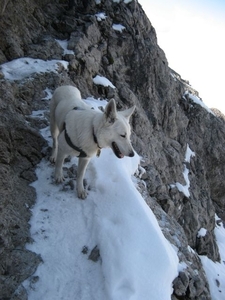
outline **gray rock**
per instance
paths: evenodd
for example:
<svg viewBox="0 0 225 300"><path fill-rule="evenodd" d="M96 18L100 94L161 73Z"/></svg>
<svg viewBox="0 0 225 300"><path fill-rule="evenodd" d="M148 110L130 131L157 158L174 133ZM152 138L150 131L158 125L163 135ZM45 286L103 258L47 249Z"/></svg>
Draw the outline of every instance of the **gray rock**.
<svg viewBox="0 0 225 300"><path fill-rule="evenodd" d="M99 261L100 257L100 251L97 245L96 245L92 250L89 256L88 255L88 259L93 261L94 262L95 262Z"/></svg>

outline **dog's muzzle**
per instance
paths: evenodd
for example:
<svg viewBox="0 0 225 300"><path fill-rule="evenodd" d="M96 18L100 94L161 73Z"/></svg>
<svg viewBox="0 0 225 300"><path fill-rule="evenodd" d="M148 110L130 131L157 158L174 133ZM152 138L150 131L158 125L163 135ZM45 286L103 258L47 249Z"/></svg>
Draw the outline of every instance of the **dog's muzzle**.
<svg viewBox="0 0 225 300"><path fill-rule="evenodd" d="M134 151L132 151L129 153L129 157L133 157L135 155Z"/></svg>
<svg viewBox="0 0 225 300"><path fill-rule="evenodd" d="M115 155L119 158L123 158L125 155L122 153L121 152L117 144L115 143L117 142L112 142L112 149ZM134 156L134 152L132 149L131 152L126 156L132 157Z"/></svg>

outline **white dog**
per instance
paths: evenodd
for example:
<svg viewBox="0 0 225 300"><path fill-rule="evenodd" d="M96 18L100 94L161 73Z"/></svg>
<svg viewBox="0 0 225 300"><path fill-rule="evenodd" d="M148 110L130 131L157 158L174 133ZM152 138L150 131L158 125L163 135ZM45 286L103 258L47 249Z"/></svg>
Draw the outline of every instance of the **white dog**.
<svg viewBox="0 0 225 300"><path fill-rule="evenodd" d="M65 157L71 155L79 157L77 180L77 193L79 198L85 199L87 195L83 185L83 180L86 169L91 157L95 155L99 156L102 148L110 147L118 158L122 158L125 156L134 157L134 152L130 140L130 130L129 119L135 108L134 106L126 110L117 112L115 102L112 98L105 108L105 112L98 111L94 110L81 99L81 95L79 90L72 86L61 86L55 90L50 103L50 127L53 140L53 145L52 154L50 158L50 162L56 162L55 171L55 176L56 182L60 182L64 181L62 167Z"/></svg>

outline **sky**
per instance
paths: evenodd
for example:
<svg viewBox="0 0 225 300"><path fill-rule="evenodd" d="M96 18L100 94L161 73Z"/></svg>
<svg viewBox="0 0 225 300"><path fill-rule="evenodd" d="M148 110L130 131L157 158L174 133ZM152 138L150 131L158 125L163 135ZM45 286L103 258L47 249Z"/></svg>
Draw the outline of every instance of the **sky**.
<svg viewBox="0 0 225 300"><path fill-rule="evenodd" d="M37 197L35 205L31 208L32 214L30 231L34 243L26 244L28 249L41 255L43 261L38 267L35 273L23 283L28 295L28 300L37 300L41 299L50 300L55 299L72 300L117 300L121 299L144 300L170 300L173 291L172 283L178 272L182 271L188 267L184 261L178 261L177 247L169 243L164 236L154 215L139 192L141 186L145 185L140 176L145 170L139 167L140 158L136 152L134 158L126 157L119 160L113 153L112 149L102 149L101 156L92 158L86 173L88 196L86 200L79 200L73 187L74 181L74 174L70 175L72 170L76 169L77 157L63 165L66 179L63 184L56 185L53 178L54 167L45 156L36 168L37 180L31 185L36 189ZM68 62L57 60L44 61L30 58L20 58L5 64L1 66L5 79L9 81L30 79L35 73L58 72L59 62L67 69ZM221 223L216 225L215 232L220 252L222 263L215 263L205 256L200 257L207 275L213 300L223 300L225 292L225 271L223 262L225 258L225 230ZM188 177L188 170L184 169L185 186L177 182L175 184L188 198L191 187ZM105 106L108 101L89 97L83 100L97 111L99 106ZM41 133L51 147L52 143L49 126L41 129ZM32 112L31 118L45 119L47 114L44 110ZM98 77L94 84L109 85L114 84L104 77ZM97 245L100 255L95 262L88 258ZM183 161L190 162L194 154L187 144L187 150ZM46 86L46 96L42 101L50 101L53 91ZM205 236L207 232L206 228L201 228L197 236ZM197 255L195 251L188 245L187 250ZM68 46L63 40L63 48ZM192 101L200 101L195 96Z"/></svg>
<svg viewBox="0 0 225 300"><path fill-rule="evenodd" d="M218 108L225 114L224 72L225 68L225 0L137 0L142 6L156 31L159 45L165 52L170 67L180 74L182 78L188 80L192 86L199 92L199 95L209 108Z"/></svg>

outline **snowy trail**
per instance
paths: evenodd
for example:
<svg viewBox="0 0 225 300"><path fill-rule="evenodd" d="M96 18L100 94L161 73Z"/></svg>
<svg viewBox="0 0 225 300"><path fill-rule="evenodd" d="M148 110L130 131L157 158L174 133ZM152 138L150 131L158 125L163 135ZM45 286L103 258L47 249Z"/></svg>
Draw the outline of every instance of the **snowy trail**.
<svg viewBox="0 0 225 300"><path fill-rule="evenodd" d="M37 171L38 180L34 185L38 194L38 200L33 210L31 233L36 243L29 245L29 249L41 254L44 263L38 269L35 276L39 276L38 282L31 288L30 293L31 299L104 299L103 281L100 264L88 260L88 256L82 253L83 247L87 245L92 249L95 245L92 240L91 232L92 222L92 213L93 203L88 199L84 202L75 198L74 191L60 191L61 186L56 186L52 184L52 176L53 168L47 161L42 161ZM94 285L92 285L94 278Z"/></svg>

